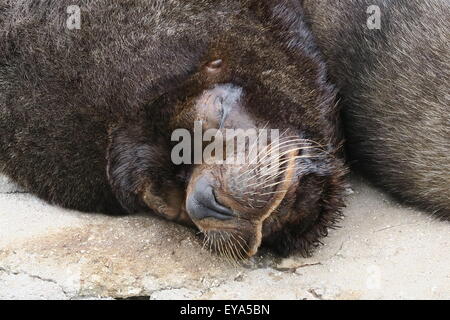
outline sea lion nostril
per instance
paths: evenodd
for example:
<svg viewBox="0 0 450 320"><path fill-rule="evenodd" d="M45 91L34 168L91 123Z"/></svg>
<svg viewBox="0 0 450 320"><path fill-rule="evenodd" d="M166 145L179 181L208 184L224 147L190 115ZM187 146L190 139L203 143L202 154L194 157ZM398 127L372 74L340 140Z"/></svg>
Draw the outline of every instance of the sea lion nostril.
<svg viewBox="0 0 450 320"><path fill-rule="evenodd" d="M194 189L189 197L188 196L186 207L189 214L192 218L199 220L206 218L215 218L221 220L226 220L231 219L233 215L233 211L217 202L212 184L210 182L207 177L201 177L196 183Z"/></svg>

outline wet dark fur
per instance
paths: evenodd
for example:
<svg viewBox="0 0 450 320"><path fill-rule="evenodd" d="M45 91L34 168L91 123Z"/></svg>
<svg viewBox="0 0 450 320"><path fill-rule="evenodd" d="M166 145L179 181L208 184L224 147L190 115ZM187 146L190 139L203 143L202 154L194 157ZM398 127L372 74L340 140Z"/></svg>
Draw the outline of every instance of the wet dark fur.
<svg viewBox="0 0 450 320"><path fill-rule="evenodd" d="M113 4L109 1L81 2L83 27L79 30L71 31L66 28L66 7L75 3L68 1L26 1L18 2L1 0L0 17L0 169L26 188L52 203L84 211L98 211L110 213L120 213L125 211L116 199L106 176L108 133L114 127L139 127L138 122L145 118L145 127L153 129L161 120L161 110L152 108L151 101L160 95L174 88L182 78L195 68L201 54L199 48L203 44L184 41L187 35L206 40L203 35L191 34L201 32L206 28L177 28L182 31L171 37L156 40L152 37L180 24L195 13L179 6L178 2L167 2L159 19L148 18L148 12L156 12L150 1L124 1ZM124 157L116 160L119 171L134 170L123 166L141 166L138 162L131 163ZM159 157L141 147L141 156L148 162L159 161ZM134 187L130 181L123 183L128 192ZM208 17L197 14L201 23L205 24Z"/></svg>
<svg viewBox="0 0 450 320"><path fill-rule="evenodd" d="M7 174L21 185L47 201L67 208L116 214L148 210L139 196L142 189L149 188L156 194L185 185L183 170L172 166L169 160L170 120L176 116L173 104L178 98L200 89L185 82L215 53L210 49L216 37L226 30L232 30L230 44L240 36L241 41L235 41L238 48L228 47L227 58L237 63L233 80L247 90L255 116L270 119L271 127L286 126L293 127L326 146L329 153L339 157L338 110L334 102L335 90L326 81L325 66L317 52L298 5L291 1L268 2L258 1L159 1L130 0L113 2L105 0L93 1L56 0L52 1L0 1L0 172ZM344 177L345 171L341 161L312 163L304 174L304 185L299 190L299 200L294 206L300 211L287 228L276 231L266 240L268 244L284 255L298 249L307 254L338 217L343 204ZM261 31L266 36L264 45L237 23L244 14L268 23ZM82 9L82 29L72 31L65 28L67 6L78 3ZM302 84L283 81L283 71L287 65L296 67L304 76ZM289 54L278 61L279 54L271 49L273 43L280 43ZM269 68L271 72L268 76L261 73ZM251 12L245 9L247 3L252 6Z"/></svg>
<svg viewBox="0 0 450 320"><path fill-rule="evenodd" d="M444 218L450 219L450 9L449 0L348 0L344 1L326 0L303 0L306 16L319 45L327 60L332 81L338 85L344 110L344 117L348 152L355 165L370 177L372 181L406 202L431 211ZM365 12L370 5L378 5L381 10L381 30L369 30L365 24L369 15Z"/></svg>

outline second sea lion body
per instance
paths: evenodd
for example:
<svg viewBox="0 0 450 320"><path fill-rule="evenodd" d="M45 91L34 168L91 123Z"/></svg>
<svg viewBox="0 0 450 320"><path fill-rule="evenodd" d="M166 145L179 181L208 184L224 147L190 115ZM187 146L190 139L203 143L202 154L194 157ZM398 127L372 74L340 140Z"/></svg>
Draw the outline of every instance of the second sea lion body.
<svg viewBox="0 0 450 320"><path fill-rule="evenodd" d="M407 203L416 205L446 218L450 216L450 2L446 0L401 0L397 1L377 0L351 0L345 1L323 0L305 0L303 4L306 17L318 44L327 61L331 79L338 87L344 112L344 125L346 133L347 149L352 161L375 183Z"/></svg>

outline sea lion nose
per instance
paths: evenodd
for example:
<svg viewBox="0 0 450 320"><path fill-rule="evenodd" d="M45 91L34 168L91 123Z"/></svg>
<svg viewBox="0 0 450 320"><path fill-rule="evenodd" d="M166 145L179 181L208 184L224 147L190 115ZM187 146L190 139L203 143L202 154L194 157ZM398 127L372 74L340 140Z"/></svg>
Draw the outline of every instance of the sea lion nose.
<svg viewBox="0 0 450 320"><path fill-rule="evenodd" d="M212 184L210 182L209 178L204 176L199 179L196 183L193 190L187 200L186 208L190 216L195 220L199 220L207 218L215 218L221 220L228 220L232 218L233 214L232 210L223 206L217 202Z"/></svg>

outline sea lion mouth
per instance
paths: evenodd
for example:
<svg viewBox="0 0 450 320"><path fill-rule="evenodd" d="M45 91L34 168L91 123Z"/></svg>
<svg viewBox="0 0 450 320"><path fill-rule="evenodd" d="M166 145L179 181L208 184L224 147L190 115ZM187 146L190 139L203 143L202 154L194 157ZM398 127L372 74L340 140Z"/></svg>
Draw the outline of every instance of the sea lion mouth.
<svg viewBox="0 0 450 320"><path fill-rule="evenodd" d="M226 193L222 193L217 197L220 203L226 207L233 208L236 214L232 219L226 220L216 219L212 217L193 221L204 235L204 247L221 255L233 261L241 260L252 256L256 254L262 242L262 230L264 221L278 209L289 191L294 187L297 167L296 162L298 156L299 150L296 148L283 154L280 158L280 174L277 174L277 178L276 182L272 182L274 186L270 193L272 194L270 198L262 208L249 208L244 206L232 196Z"/></svg>

